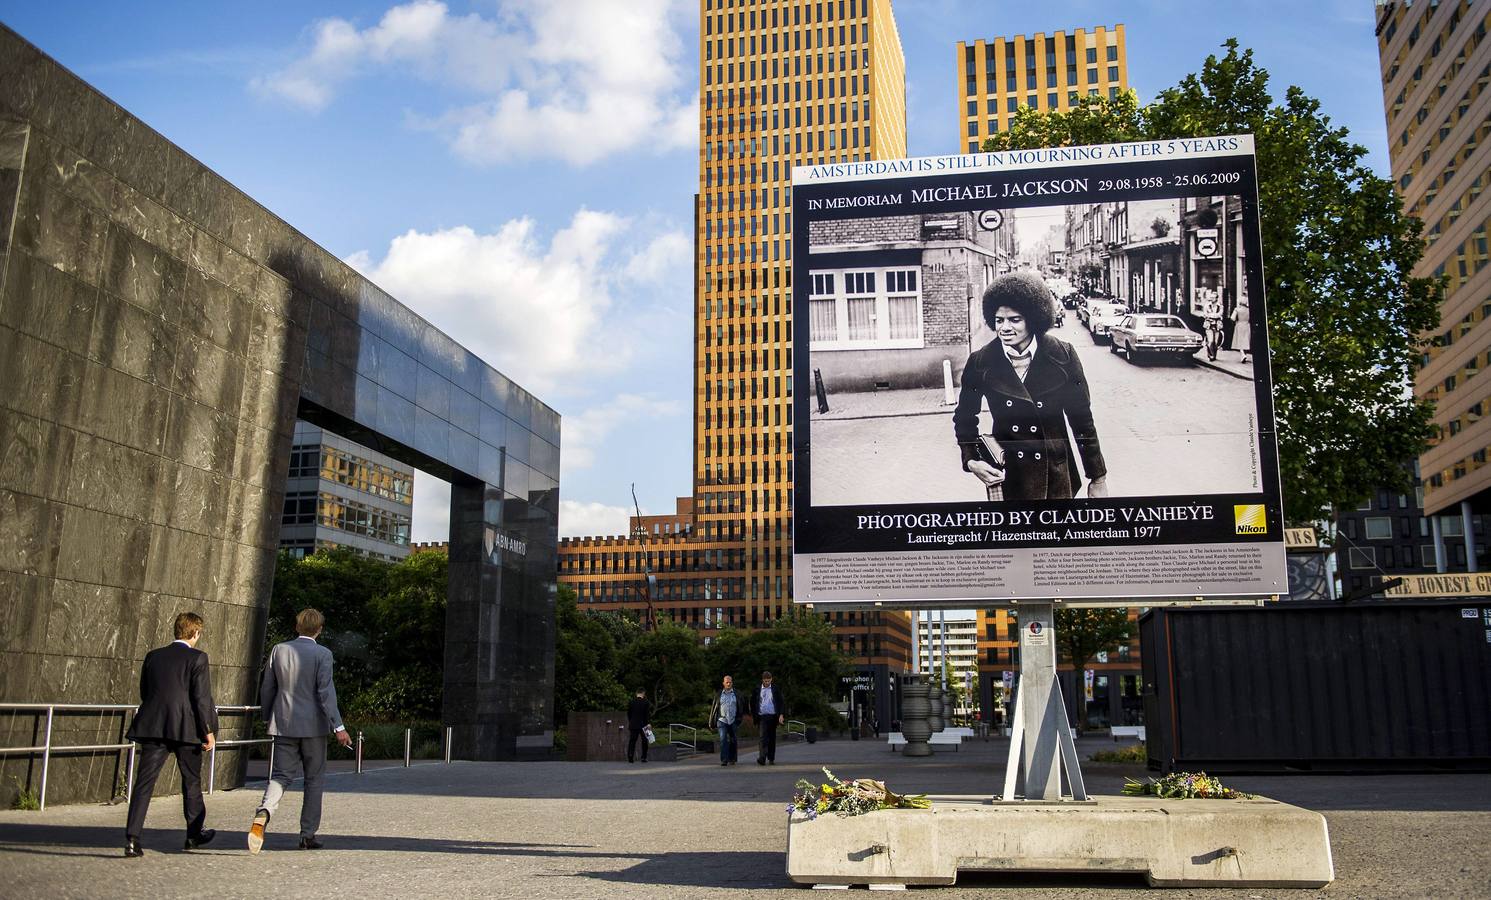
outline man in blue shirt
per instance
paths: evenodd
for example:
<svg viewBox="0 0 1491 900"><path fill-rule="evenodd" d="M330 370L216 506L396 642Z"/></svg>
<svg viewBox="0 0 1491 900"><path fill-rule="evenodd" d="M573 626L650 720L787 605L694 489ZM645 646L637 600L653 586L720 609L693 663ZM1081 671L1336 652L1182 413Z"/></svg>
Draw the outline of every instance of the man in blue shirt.
<svg viewBox="0 0 1491 900"><path fill-rule="evenodd" d="M738 756L738 741L737 728L744 714L743 705L733 689L733 677L727 674L722 680L722 689L713 702L708 720L717 727L719 739L721 766L736 764Z"/></svg>

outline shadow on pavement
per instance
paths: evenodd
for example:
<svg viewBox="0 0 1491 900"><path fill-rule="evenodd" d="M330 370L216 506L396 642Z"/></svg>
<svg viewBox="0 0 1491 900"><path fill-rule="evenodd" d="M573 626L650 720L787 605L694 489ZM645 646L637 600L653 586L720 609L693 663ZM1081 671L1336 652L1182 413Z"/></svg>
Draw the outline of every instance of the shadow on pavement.
<svg viewBox="0 0 1491 900"><path fill-rule="evenodd" d="M663 853L645 858L637 864L622 870L577 872L578 876L628 884L715 887L727 889L762 888L786 888L794 886L785 873L786 865L785 852L718 851Z"/></svg>
<svg viewBox="0 0 1491 900"><path fill-rule="evenodd" d="M436 853L618 857L628 854L569 852L588 850L594 845L576 844L544 844L407 837L406 836L337 835L323 836L327 850L394 851ZM110 858L122 856L123 832L122 827L0 824L0 850L8 852ZM142 849L159 853L187 853L181 849L184 829L146 829L141 838ZM225 851L246 853L246 832L220 830L214 843L191 853L195 855L214 855ZM265 851L296 851L298 836L293 832L266 836ZM91 851L114 848L108 852L81 853L59 848L79 848Z"/></svg>

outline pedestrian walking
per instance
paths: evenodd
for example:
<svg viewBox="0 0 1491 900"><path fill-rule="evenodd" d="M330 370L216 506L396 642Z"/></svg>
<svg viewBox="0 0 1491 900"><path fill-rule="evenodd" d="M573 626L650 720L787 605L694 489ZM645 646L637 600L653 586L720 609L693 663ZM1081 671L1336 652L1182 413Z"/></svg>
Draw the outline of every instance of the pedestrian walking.
<svg viewBox="0 0 1491 900"><path fill-rule="evenodd" d="M203 752L214 748L217 719L210 683L208 654L196 648L205 622L197 613L185 612L176 615L173 628L175 639L171 644L149 651L142 665L140 680L140 703L125 737L139 744L137 776L128 807L124 854L129 859L143 856L140 839L156 781L168 756L174 756L181 776L183 808L187 830L184 849L193 850L213 840L216 830L203 828L206 812L200 785L200 772Z"/></svg>
<svg viewBox="0 0 1491 900"><path fill-rule="evenodd" d="M628 719L629 737L627 749L627 758L629 763L635 762L635 747L640 740L641 746L641 759L644 764L648 761L649 742L645 732L650 718L650 705L645 698L645 689L638 689L628 708Z"/></svg>
<svg viewBox="0 0 1491 900"><path fill-rule="evenodd" d="M997 337L968 357L953 418L955 437L962 453L962 466L988 488L989 499L1028 500L1074 498L1081 485L1068 432L1069 425L1088 480L1087 497L1107 497L1106 469L1092 413L1088 386L1077 354L1070 345L1049 334L1054 318L1049 291L1034 273L1019 271L997 277L982 295L983 316ZM992 421L992 438L979 435L979 417L986 401ZM1002 488L1002 497L994 497L994 488Z"/></svg>
<svg viewBox="0 0 1491 900"><path fill-rule="evenodd" d="M327 733L332 731L343 748L352 744L339 712L333 677L333 653L316 642L324 627L324 616L317 610L307 607L296 616L297 638L277 644L272 650L261 681L260 701L273 741L273 771L251 825L247 842L250 852L256 854L262 849L265 831L285 792L297 778L304 778L299 848L306 851L323 848L317 836L321 816Z"/></svg>
<svg viewBox="0 0 1491 900"><path fill-rule="evenodd" d="M1250 310L1247 302L1239 302L1230 316L1234 324L1232 340L1233 349L1239 351L1241 363L1246 364L1250 361L1251 339Z"/></svg>
<svg viewBox="0 0 1491 900"><path fill-rule="evenodd" d="M775 765L775 758L777 730L779 725L785 723L785 705L780 688L773 684L773 674L769 671L763 671L761 677L761 685L751 698L752 715L759 730L758 765Z"/></svg>
<svg viewBox="0 0 1491 900"><path fill-rule="evenodd" d="M738 726L744 714L744 707L733 688L733 677L727 674L722 680L722 689L713 700L708 720L717 731L719 739L721 766L736 764L738 757Z"/></svg>

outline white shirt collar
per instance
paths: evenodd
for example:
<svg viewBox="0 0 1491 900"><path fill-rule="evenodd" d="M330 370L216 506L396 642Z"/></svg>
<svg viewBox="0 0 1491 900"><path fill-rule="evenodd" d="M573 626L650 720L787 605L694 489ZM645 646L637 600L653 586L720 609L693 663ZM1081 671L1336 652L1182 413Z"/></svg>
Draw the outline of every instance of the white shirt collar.
<svg viewBox="0 0 1491 900"><path fill-rule="evenodd" d="M1000 345L1007 358L1028 358L1033 359L1033 355L1038 345L1038 337L1033 334L1024 353L1016 353L1010 346L1005 344L1001 340Z"/></svg>
<svg viewBox="0 0 1491 900"><path fill-rule="evenodd" d="M316 638L308 636L302 635L298 635L296 639L303 639L312 641L313 643L316 642Z"/></svg>
<svg viewBox="0 0 1491 900"><path fill-rule="evenodd" d="M175 639L172 643L180 643L185 645L191 648L191 644L187 640L183 639Z"/></svg>

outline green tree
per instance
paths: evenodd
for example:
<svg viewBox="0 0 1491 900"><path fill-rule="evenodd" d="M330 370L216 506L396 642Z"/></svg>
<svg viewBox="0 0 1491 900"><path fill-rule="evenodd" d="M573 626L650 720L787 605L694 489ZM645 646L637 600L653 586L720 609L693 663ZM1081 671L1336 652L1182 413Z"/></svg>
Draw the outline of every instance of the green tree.
<svg viewBox="0 0 1491 900"><path fill-rule="evenodd" d="M1209 55L1202 68L1141 109L1130 95L1085 98L1069 112L1040 113L1022 107L1009 131L990 138L983 147L989 151L1121 141L1169 139L1250 132L1256 136L1261 226L1282 482L1287 519L1313 521L1331 506L1354 504L1380 486L1407 488L1407 474L1400 461L1418 455L1431 435L1432 405L1407 394L1423 344L1418 335L1438 325L1439 282L1410 275L1422 255L1421 222L1406 215L1392 185L1362 164L1366 151L1321 112L1320 104L1295 87L1288 88L1282 103L1274 103L1266 71L1254 64L1252 53L1229 39L1224 56Z"/></svg>
<svg viewBox="0 0 1491 900"><path fill-rule="evenodd" d="M443 662L445 638L445 619L448 591L448 556L443 552L415 552L389 569L383 590L373 598L370 612L375 623L374 646L378 661L384 669L396 669L413 665L433 666L438 673Z"/></svg>
<svg viewBox="0 0 1491 900"><path fill-rule="evenodd" d="M646 690L655 714L671 711L670 715L683 717L696 713L701 716L709 698L710 680L705 670L700 636L692 629L662 617L653 630L641 633L621 652L618 667L621 681L630 692L640 688Z"/></svg>
<svg viewBox="0 0 1491 900"><path fill-rule="evenodd" d="M556 726L566 725L570 711L616 710L625 708L629 696L617 677L618 654L615 640L600 616L591 615L579 610L574 589L567 585L560 585L556 604L556 634L554 719Z"/></svg>
<svg viewBox="0 0 1491 900"><path fill-rule="evenodd" d="M1055 638L1059 655L1073 666L1079 679L1086 664L1101 652L1113 652L1132 638L1133 628L1126 608L1060 608L1055 611Z"/></svg>
<svg viewBox="0 0 1491 900"><path fill-rule="evenodd" d="M794 718L826 725L842 721L828 704L839 695L840 678L848 669L847 659L834 646L832 626L824 616L806 611L795 611L776 620L770 628L746 630L730 628L722 629L705 651L706 665L713 683L725 674L734 675L739 689L754 689L762 671L770 671L785 695L789 714Z"/></svg>

